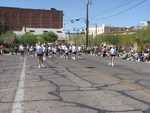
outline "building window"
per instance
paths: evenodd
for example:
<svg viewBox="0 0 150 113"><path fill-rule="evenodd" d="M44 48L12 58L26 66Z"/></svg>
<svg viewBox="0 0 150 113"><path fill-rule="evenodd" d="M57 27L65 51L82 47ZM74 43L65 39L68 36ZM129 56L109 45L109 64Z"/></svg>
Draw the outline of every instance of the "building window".
<svg viewBox="0 0 150 113"><path fill-rule="evenodd" d="M36 32L34 30L30 30L30 32Z"/></svg>
<svg viewBox="0 0 150 113"><path fill-rule="evenodd" d="M57 33L62 33L62 31L57 31Z"/></svg>

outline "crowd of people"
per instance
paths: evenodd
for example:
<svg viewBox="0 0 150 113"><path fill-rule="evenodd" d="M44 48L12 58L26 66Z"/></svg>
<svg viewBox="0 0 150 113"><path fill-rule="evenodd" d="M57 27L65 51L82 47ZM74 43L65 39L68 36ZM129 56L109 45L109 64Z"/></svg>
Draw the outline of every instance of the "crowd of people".
<svg viewBox="0 0 150 113"><path fill-rule="evenodd" d="M28 55L32 55L33 57L38 59L38 68L45 67L44 62L48 57L51 58L60 57L66 59L71 59L76 60L80 58L81 54L90 54L95 56L108 57L109 57L111 62L109 64L113 67L115 64L115 57L118 57L125 60L141 62L150 62L150 48L146 48L143 52L137 52L132 48L125 50L127 49L120 48L116 46L112 45L103 45L87 48L86 49L82 46L77 45L73 44L63 43L57 44L55 43L45 44L37 43L39 44L31 45L25 45L21 44L18 46L16 46L15 45L13 54L16 54L17 56L18 52L21 56ZM3 46L0 46L0 54L3 54Z"/></svg>
<svg viewBox="0 0 150 113"><path fill-rule="evenodd" d="M120 55L121 58L125 60L131 61L144 62L149 62L150 64L150 48L146 48L143 52L137 52L132 49L129 50L129 52L125 51L123 51Z"/></svg>
<svg viewBox="0 0 150 113"><path fill-rule="evenodd" d="M150 62L150 48L145 48L145 50L140 52L137 52L136 49L135 51L133 47L125 48L115 46L117 47L115 47L116 51L116 57L118 57L124 60L139 62ZM110 45L103 45L99 46L96 46L92 48L89 48L89 53L93 55L105 57L107 57L111 56L111 48L114 46Z"/></svg>
<svg viewBox="0 0 150 113"><path fill-rule="evenodd" d="M21 56L28 55L32 55L32 56L37 58L38 60L38 66L39 68L44 67L45 67L44 64L44 59L45 61L48 57L51 58L60 57L66 59L71 59L75 60L79 59L79 58L81 54L81 50L82 50L81 46L79 46L72 44L63 44L65 43L59 44L54 44L56 43L50 44L43 44L39 43L35 45L22 45L22 44L18 46L15 47L14 54L20 54Z"/></svg>

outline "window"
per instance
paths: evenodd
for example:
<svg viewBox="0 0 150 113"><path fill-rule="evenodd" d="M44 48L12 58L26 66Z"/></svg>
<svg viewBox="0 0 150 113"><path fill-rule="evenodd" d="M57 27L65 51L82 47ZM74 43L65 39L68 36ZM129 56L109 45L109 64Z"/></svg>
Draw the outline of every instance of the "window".
<svg viewBox="0 0 150 113"><path fill-rule="evenodd" d="M57 33L62 33L62 31L57 31Z"/></svg>
<svg viewBox="0 0 150 113"><path fill-rule="evenodd" d="M36 32L34 30L30 30L30 32Z"/></svg>

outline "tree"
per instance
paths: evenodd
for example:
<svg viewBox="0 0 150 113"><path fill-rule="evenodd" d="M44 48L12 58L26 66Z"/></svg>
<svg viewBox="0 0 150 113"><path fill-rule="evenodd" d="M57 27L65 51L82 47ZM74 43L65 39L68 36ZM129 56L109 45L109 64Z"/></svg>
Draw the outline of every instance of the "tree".
<svg viewBox="0 0 150 113"><path fill-rule="evenodd" d="M5 33L0 35L0 43L8 45L10 45L14 43L16 36L13 32L7 32Z"/></svg>
<svg viewBox="0 0 150 113"><path fill-rule="evenodd" d="M55 33L51 32L47 32L42 35L41 36L44 40L46 42L55 42L58 38L58 37Z"/></svg>
<svg viewBox="0 0 150 113"><path fill-rule="evenodd" d="M118 35L112 34L104 34L100 36L101 40L100 42L104 42L108 44L118 45L119 43L119 39Z"/></svg>
<svg viewBox="0 0 150 113"><path fill-rule="evenodd" d="M136 40L136 34L134 33L135 34L130 34L120 35L120 45L125 46L129 46L127 47L132 46L136 43L137 43Z"/></svg>
<svg viewBox="0 0 150 113"><path fill-rule="evenodd" d="M37 42L44 43L45 43L45 41L43 37L41 36L43 35L37 35L36 38L37 38Z"/></svg>
<svg viewBox="0 0 150 113"><path fill-rule="evenodd" d="M33 44L37 43L37 37L31 33L26 33L20 37L18 37L19 39L18 38L19 43L32 45Z"/></svg>
<svg viewBox="0 0 150 113"><path fill-rule="evenodd" d="M150 27L145 27L145 28L138 30L136 35L137 39L136 40L138 45L139 51L143 51L146 46L149 46L150 48Z"/></svg>
<svg viewBox="0 0 150 113"><path fill-rule="evenodd" d="M0 44L3 44L4 40L4 39L3 35L0 35Z"/></svg>
<svg viewBox="0 0 150 113"><path fill-rule="evenodd" d="M143 42L144 44L149 43L150 43L150 27L145 27L145 28L138 30L137 34L137 38Z"/></svg>

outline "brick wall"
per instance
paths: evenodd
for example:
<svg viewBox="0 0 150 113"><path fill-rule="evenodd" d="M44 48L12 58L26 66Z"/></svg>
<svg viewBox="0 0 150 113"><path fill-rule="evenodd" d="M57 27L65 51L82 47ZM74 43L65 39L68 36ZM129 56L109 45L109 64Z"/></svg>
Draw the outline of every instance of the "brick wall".
<svg viewBox="0 0 150 113"><path fill-rule="evenodd" d="M63 11L59 11L55 9L48 10L32 9L13 8L7 7L0 7L0 25L7 26L9 30L15 31L14 30L18 31L23 29L22 28L26 26L26 27L39 28L58 28L58 29L63 27Z"/></svg>

